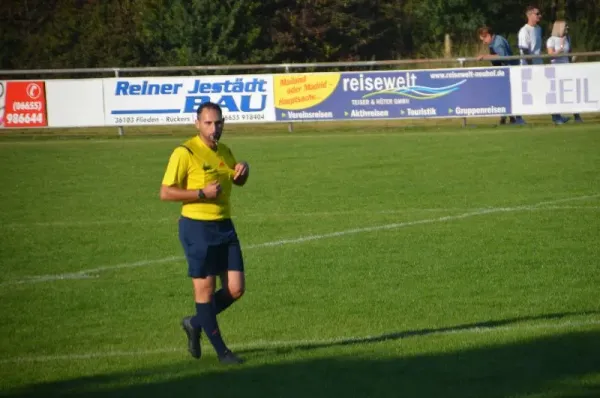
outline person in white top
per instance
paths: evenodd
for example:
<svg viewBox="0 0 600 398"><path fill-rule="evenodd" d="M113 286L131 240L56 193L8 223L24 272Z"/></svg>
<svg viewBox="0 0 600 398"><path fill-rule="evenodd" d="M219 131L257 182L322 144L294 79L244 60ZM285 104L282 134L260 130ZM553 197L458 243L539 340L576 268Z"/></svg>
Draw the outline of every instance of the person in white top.
<svg viewBox="0 0 600 398"><path fill-rule="evenodd" d="M563 20L558 20L554 22L551 36L547 41L546 45L549 56L550 55L568 54L571 50L571 42L568 33L569 28L567 23ZM552 64L569 63L571 58L567 55L550 59ZM569 118L564 118L559 114L552 115L553 121L561 120L565 121ZM574 122L583 122L580 114L574 114Z"/></svg>
<svg viewBox="0 0 600 398"><path fill-rule="evenodd" d="M533 6L527 6L526 11L527 23L519 30L518 37L518 45L521 55L541 55L542 45L542 30L539 24L541 17L541 13L537 7ZM521 59L521 65L534 64L544 64L543 59L539 58L535 58L533 59Z"/></svg>

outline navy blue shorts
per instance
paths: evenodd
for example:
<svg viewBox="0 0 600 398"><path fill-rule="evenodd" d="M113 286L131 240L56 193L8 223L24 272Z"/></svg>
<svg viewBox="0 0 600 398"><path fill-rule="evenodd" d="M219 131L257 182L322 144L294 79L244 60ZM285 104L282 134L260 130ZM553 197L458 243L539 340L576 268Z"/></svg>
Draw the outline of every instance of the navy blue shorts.
<svg viewBox="0 0 600 398"><path fill-rule="evenodd" d="M219 275L226 271L244 271L243 259L240 245L232 220L207 221L190 219L182 216L179 220L179 238L184 250L188 264L188 276L195 278L202 278Z"/></svg>

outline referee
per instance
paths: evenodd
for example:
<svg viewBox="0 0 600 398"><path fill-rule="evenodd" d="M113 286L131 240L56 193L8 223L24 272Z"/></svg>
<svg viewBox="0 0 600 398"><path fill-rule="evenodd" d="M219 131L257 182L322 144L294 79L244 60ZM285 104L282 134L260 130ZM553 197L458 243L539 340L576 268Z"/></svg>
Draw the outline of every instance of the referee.
<svg viewBox="0 0 600 398"><path fill-rule="evenodd" d="M182 202L181 216L179 220L179 238L187 259L189 276L193 284L196 314L180 321L188 339L188 349L193 358L201 358L200 336L202 329L214 348L221 364L238 364L244 361L228 349L222 338L217 321L217 314L224 310L243 295L245 288L244 265L239 241L231 219L230 196L233 184L244 186L249 174L249 165L245 162L237 162L230 149L219 141L223 131L224 122L220 106L211 102L204 102L197 110L196 126L198 134L173 150L164 175L160 191L160 200ZM215 292L217 276L221 279L221 289Z"/></svg>

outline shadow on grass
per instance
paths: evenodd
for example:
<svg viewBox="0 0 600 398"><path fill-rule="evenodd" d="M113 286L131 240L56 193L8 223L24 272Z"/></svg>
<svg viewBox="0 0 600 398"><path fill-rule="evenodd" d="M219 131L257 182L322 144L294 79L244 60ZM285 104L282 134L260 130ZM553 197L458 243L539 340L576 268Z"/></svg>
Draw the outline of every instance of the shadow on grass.
<svg viewBox="0 0 600 398"><path fill-rule="evenodd" d="M43 397L58 396L71 398L80 397L296 397L475 397L498 398L530 395L554 397L600 397L600 330L569 333L499 345L494 345L459 351L435 353L424 355L376 358L372 357L347 355L292 360L280 357L281 362L268 364L252 364L252 354L248 364L235 368L218 368L202 369L202 362L184 361L171 366L145 369L136 372L101 375L32 386L26 390L8 392L11 396L28 397L36 396Z"/></svg>
<svg viewBox="0 0 600 398"><path fill-rule="evenodd" d="M284 346L265 347L236 350L239 354L260 353L271 355L276 354L283 354L298 350L311 350L330 347L382 342L420 336L424 336L438 334L447 334L473 332L481 332L497 330L505 328L510 329L515 329L514 324L537 321L556 321L562 319L567 319L574 316L587 316L600 314L598 311L583 311L581 312L567 312L511 318L508 319L485 321L446 327L421 329L390 333L372 336L349 338L345 338L320 342L308 342L304 343L300 342ZM538 324L531 326L540 328L545 326Z"/></svg>

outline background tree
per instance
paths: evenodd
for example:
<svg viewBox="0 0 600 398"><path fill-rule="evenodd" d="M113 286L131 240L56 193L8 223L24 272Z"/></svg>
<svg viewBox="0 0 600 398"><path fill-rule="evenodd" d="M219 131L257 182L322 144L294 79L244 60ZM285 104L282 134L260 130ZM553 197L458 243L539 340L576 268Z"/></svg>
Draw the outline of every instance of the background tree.
<svg viewBox="0 0 600 398"><path fill-rule="evenodd" d="M208 0L5 0L0 2L0 68L7 69L145 66L332 61L435 57L443 56L444 35L449 34L454 44L453 55L472 56L479 50L476 29L484 23L492 26L516 48L516 34L525 21L524 11L527 4L516 0L497 2L478 0L319 0L223 0L219 2ZM537 3L543 14L542 25L545 39L550 33L553 20L565 17L570 23L574 49L578 51L600 50L600 0L541 0Z"/></svg>

